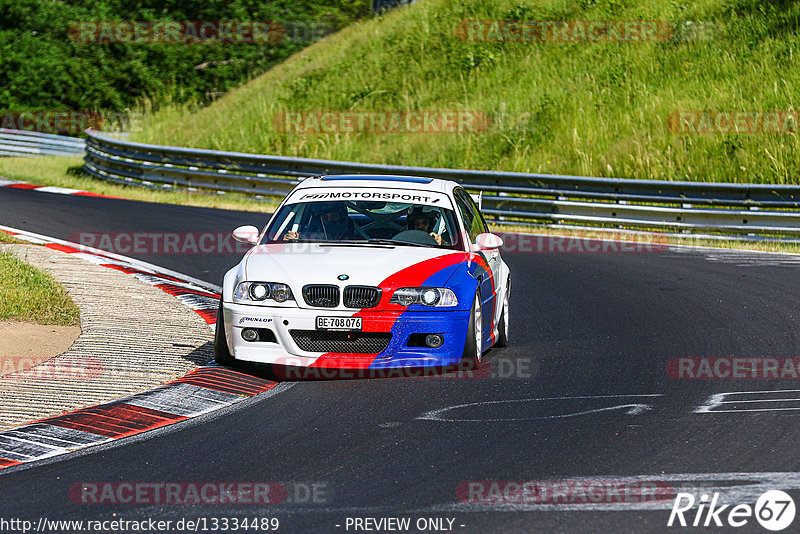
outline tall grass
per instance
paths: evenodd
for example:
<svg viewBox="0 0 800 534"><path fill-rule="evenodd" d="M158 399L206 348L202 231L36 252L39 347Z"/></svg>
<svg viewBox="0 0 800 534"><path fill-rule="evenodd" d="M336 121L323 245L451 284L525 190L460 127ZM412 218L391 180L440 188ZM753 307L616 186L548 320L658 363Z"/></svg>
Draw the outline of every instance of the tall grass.
<svg viewBox="0 0 800 534"><path fill-rule="evenodd" d="M545 0L522 3L517 0L426 0L377 18L356 23L306 49L246 85L233 90L206 108L195 110L173 106L147 117L137 138L148 142L227 150L384 163L654 179L775 183L800 183L800 145L797 134L684 134L670 132L666 118L676 110L772 111L794 109L800 96L800 69L795 68L800 54L800 3L794 0L665 1L619 0ZM675 38L667 42L593 43L479 43L462 41L455 35L458 22L471 19L702 21L716 28L709 39ZM277 113L302 110L477 110L493 118L489 131L467 134L288 134L277 131L273 123Z"/></svg>

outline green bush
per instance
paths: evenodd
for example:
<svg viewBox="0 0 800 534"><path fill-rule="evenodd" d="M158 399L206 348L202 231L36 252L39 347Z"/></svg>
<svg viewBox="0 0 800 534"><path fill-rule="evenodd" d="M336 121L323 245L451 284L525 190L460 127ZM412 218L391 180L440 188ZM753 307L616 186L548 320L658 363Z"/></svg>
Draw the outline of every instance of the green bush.
<svg viewBox="0 0 800 534"><path fill-rule="evenodd" d="M313 36L308 30L291 34L305 40L285 39L274 43L258 44L164 44L124 43L102 44L77 42L69 36L70 25L79 21L216 21L235 20L278 21L287 26L318 27L330 32L369 14L371 5L368 0L315 0L287 1L234 0L220 1L180 0L125 2L118 0L74 0L69 2L33 0L0 0L0 106L0 110L87 110L119 112L139 107L145 100L157 108L165 102L176 103L191 102L208 103L221 94L254 77L308 44Z"/></svg>

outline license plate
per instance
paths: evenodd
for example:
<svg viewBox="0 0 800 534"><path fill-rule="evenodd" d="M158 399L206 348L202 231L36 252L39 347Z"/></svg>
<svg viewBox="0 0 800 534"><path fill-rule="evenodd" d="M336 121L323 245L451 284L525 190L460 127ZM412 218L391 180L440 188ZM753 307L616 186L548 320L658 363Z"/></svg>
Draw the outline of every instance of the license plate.
<svg viewBox="0 0 800 534"><path fill-rule="evenodd" d="M362 317L332 317L318 316L316 319L316 329L319 330L354 331L362 331Z"/></svg>

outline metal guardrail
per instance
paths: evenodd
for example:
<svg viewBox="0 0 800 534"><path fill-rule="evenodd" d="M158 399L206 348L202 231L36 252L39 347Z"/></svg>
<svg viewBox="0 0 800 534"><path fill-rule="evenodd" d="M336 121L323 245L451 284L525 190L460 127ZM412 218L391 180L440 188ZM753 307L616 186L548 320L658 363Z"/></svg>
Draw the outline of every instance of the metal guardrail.
<svg viewBox="0 0 800 534"><path fill-rule="evenodd" d="M303 178L324 174L394 174L440 178L457 181L473 192L483 192L483 213L494 222L548 222L642 228L666 231L706 231L745 235L800 235L800 186L788 185L714 183L600 178L493 171L446 169L372 164L250 154L144 144L113 139L88 130L85 171L97 178L125 183L160 184L167 187L180 186L266 196L283 196Z"/></svg>
<svg viewBox="0 0 800 534"><path fill-rule="evenodd" d="M0 128L0 156L28 157L42 155L71 156L84 156L85 150L85 143L83 139L44 133Z"/></svg>

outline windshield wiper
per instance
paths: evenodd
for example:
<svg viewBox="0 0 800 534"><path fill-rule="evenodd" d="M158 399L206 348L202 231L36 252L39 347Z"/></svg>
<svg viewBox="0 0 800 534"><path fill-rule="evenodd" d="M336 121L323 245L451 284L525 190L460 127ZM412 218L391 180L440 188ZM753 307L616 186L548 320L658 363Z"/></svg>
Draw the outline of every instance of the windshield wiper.
<svg viewBox="0 0 800 534"><path fill-rule="evenodd" d="M301 239L279 240L274 240L266 241L260 244L282 244L286 245L299 244L307 244L330 245L335 245L358 242L356 241L344 241L338 240L316 239ZM360 243L366 243L366 240L361 240Z"/></svg>
<svg viewBox="0 0 800 534"><path fill-rule="evenodd" d="M345 239L337 241L326 241L325 244L335 246L364 245L371 245L394 246L398 244L405 244L407 243L393 241L384 239Z"/></svg>
<svg viewBox="0 0 800 534"><path fill-rule="evenodd" d="M372 238L368 239L345 239L338 241L329 241L324 243L337 246L356 245L371 245L394 246L400 245L402 246L429 247L427 245L397 240L387 239Z"/></svg>
<svg viewBox="0 0 800 534"><path fill-rule="evenodd" d="M397 245L420 247L428 248L434 245L428 245L398 240L387 239L372 238L365 242L372 244Z"/></svg>
<svg viewBox="0 0 800 534"><path fill-rule="evenodd" d="M340 246L345 245L373 245L398 246L396 245L430 248L434 246L397 240L387 239L371 238L365 239L319 240L301 239L281 241L270 241L271 244L279 243L286 244L305 243Z"/></svg>

